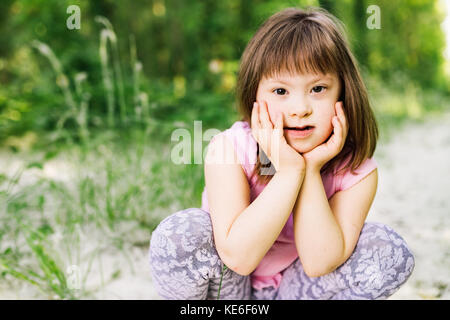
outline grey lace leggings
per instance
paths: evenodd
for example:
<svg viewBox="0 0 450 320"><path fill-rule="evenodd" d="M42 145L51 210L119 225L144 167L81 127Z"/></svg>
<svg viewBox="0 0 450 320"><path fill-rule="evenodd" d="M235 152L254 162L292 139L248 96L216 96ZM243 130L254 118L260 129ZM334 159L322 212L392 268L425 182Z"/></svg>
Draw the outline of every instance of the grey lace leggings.
<svg viewBox="0 0 450 320"><path fill-rule="evenodd" d="M414 257L404 240L391 228L381 223L365 222L356 247L350 258L336 270L324 276L311 278L304 273L300 260L296 259L284 272L280 287L276 289L272 287L256 290L251 287L250 277L240 275L227 268L223 273L219 299L251 300L306 299L385 299L394 293L409 277L414 267ZM208 213L198 208L189 208L175 213L164 219L153 232L150 242L149 257L151 275L156 290L162 299L217 299L219 286L223 265L215 248L211 220Z"/></svg>

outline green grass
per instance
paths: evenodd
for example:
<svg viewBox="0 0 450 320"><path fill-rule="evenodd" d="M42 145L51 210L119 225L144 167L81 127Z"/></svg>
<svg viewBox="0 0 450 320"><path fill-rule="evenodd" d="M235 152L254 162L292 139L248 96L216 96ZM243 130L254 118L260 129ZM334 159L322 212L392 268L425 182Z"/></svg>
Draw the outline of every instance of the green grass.
<svg viewBox="0 0 450 320"><path fill-rule="evenodd" d="M94 279L100 276L91 270L92 265L100 265L103 254L111 254L111 250L129 262L132 271L133 263L127 253L131 247L147 250L151 233L162 219L173 212L188 207L199 207L203 185L203 169L201 165L174 165L170 159L170 140L158 141L153 130L138 129L127 132L107 131L95 133L88 144L67 143L63 140L52 145L42 141L51 139L51 135L44 136L33 151L15 154L16 159L26 159L24 167L14 176L2 175L0 185L3 206L1 212L0 236L0 277L13 288L21 282L39 290L34 293L41 298L60 299L91 298L110 280L107 275L100 275L102 280L95 286L86 286L90 278ZM70 164L70 172L60 172L72 176L66 181L46 177L45 173L55 160ZM72 265L78 266L83 270L81 290L74 291L69 288L67 267ZM28 183L30 172L41 178ZM118 277L123 270L116 270L114 277ZM95 244L96 239L101 239L101 243Z"/></svg>

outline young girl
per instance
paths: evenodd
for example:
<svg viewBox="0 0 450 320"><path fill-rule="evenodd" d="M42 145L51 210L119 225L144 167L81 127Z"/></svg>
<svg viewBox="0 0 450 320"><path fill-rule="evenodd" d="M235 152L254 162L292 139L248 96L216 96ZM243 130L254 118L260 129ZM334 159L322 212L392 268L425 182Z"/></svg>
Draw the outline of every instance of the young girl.
<svg viewBox="0 0 450 320"><path fill-rule="evenodd" d="M341 24L334 16L319 8L298 9L288 8L270 17L259 29L247 46L242 56L238 82L239 109L243 117L211 140L205 162L205 189L202 196L202 207L186 209L172 214L162 221L152 235L149 254L152 278L157 291L164 299L217 299L220 284L220 299L381 299L389 297L409 278L414 266L414 257L402 237L386 225L365 221L377 189L377 164L372 158L376 145L378 130L365 88Z"/></svg>

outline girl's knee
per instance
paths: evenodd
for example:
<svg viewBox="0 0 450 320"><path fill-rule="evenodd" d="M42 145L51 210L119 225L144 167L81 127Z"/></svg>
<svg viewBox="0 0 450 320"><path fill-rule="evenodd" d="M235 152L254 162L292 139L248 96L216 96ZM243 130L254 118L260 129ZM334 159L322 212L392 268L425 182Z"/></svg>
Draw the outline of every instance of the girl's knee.
<svg viewBox="0 0 450 320"><path fill-rule="evenodd" d="M411 272L415 263L414 255L404 239L393 229L389 226L382 223L374 222L366 222L363 228L356 247L367 251L378 252L378 257L392 257L391 264L398 267L403 266ZM400 263L404 260L405 264Z"/></svg>
<svg viewBox="0 0 450 320"><path fill-rule="evenodd" d="M390 227L381 223L368 222L364 225L354 252L346 265L351 267L354 274L353 279L353 285L358 288L367 291L371 294L371 298L380 298L389 296L399 288L409 277L414 269L415 261L414 256L403 238L395 231Z"/></svg>
<svg viewBox="0 0 450 320"><path fill-rule="evenodd" d="M192 253L194 250L204 248L213 245L212 226L210 217L208 213L198 208L190 208L176 212L162 220L155 230L152 233L150 244L150 251L161 256L176 258L180 252L187 253Z"/></svg>
<svg viewBox="0 0 450 320"><path fill-rule="evenodd" d="M205 299L208 290L209 280L212 275L220 274L221 264L214 246L211 221L208 213L198 208L189 208L175 213L162 220L151 236L149 254L150 269L152 278L159 295L167 299Z"/></svg>

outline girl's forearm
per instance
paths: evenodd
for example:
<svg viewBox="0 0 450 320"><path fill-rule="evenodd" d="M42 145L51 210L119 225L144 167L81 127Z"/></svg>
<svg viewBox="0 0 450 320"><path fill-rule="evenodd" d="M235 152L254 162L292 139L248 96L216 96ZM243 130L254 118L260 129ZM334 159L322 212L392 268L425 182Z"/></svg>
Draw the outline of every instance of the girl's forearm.
<svg viewBox="0 0 450 320"><path fill-rule="evenodd" d="M305 176L303 184L299 193L297 201L294 207L294 226L295 240L300 259L306 274L312 277L322 276L332 271L340 265L344 252L344 239L341 229L334 216L329 204L324 188L321 176L319 170L307 170Z"/></svg>
<svg viewBox="0 0 450 320"><path fill-rule="evenodd" d="M291 171L280 171L276 173L268 184L261 193L236 219L233 223L227 235L227 251L229 255L229 261L234 261L234 266L228 266L236 272L243 275L248 275L254 270L278 237L282 229L286 223L293 208L302 184L305 172L293 170Z"/></svg>

